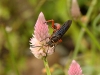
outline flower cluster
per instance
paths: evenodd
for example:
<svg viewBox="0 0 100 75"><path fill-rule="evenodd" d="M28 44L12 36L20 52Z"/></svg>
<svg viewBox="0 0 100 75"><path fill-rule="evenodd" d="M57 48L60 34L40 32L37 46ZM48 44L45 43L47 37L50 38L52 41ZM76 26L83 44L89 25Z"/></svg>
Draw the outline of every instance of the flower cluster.
<svg viewBox="0 0 100 75"><path fill-rule="evenodd" d="M82 70L79 64L74 60L73 60L70 66L68 73L68 75L83 75L82 72Z"/></svg>
<svg viewBox="0 0 100 75"><path fill-rule="evenodd" d="M35 57L41 59L42 57L46 57L47 55L51 55L54 51L54 47L52 47L46 46L46 44L49 40L50 35L49 37L49 31L47 23L45 23L46 21L44 16L42 12L40 13L34 28L34 32L33 36L30 41L31 45L30 43L30 49L32 53L33 53Z"/></svg>

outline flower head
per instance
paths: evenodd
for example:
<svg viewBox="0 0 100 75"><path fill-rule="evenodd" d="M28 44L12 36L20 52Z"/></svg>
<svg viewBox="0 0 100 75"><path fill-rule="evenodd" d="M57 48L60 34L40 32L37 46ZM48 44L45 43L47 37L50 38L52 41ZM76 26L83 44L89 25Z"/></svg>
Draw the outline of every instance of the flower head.
<svg viewBox="0 0 100 75"><path fill-rule="evenodd" d="M68 75L83 75L82 72L82 70L79 64L74 60L73 60L70 66L68 73Z"/></svg>
<svg viewBox="0 0 100 75"><path fill-rule="evenodd" d="M34 55L36 57L40 59L40 58L45 57L48 55L52 54L54 51L54 47L52 47L46 46L46 44L49 40L49 36L50 38L49 34L48 30L49 32L47 23L45 23L46 21L44 16L42 12L40 13L34 28L36 28L34 30L34 34L30 41L31 44L29 45L31 45L30 48L31 51Z"/></svg>
<svg viewBox="0 0 100 75"><path fill-rule="evenodd" d="M78 19L79 18L81 14L79 6L77 0L72 0L72 2L71 6L72 4L71 9L71 14L74 19Z"/></svg>

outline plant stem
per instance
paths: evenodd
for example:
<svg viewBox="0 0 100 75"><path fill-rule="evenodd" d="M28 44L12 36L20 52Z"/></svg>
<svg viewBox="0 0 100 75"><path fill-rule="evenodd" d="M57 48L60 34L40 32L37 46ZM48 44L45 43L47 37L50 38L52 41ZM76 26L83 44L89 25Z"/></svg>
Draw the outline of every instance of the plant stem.
<svg viewBox="0 0 100 75"><path fill-rule="evenodd" d="M98 14L96 18L94 20L92 25L95 31L96 31L100 32L100 25L97 26L97 24L100 20L100 14Z"/></svg>
<svg viewBox="0 0 100 75"><path fill-rule="evenodd" d="M14 69L14 71L15 71L17 75L20 75L18 71L18 69L16 65L15 57L13 53L13 49L9 40L8 34L3 25L2 24L2 29L4 32L6 39L9 51L10 51L10 55L11 63L10 64L12 65L12 69Z"/></svg>
<svg viewBox="0 0 100 75"><path fill-rule="evenodd" d="M84 28L82 28L79 34L79 35L75 48L73 56L73 59L76 58L80 45L80 43L85 32ZM88 23L93 10L97 2L97 0L92 0L92 2L90 8L89 8L87 13L86 16L87 20L84 24L86 27Z"/></svg>
<svg viewBox="0 0 100 75"><path fill-rule="evenodd" d="M80 22L79 22L82 27L84 27L84 28L89 36L90 36L92 40L99 50L100 50L100 45L98 41L97 41L95 36L91 33L85 25Z"/></svg>
<svg viewBox="0 0 100 75"><path fill-rule="evenodd" d="M45 58L44 56L43 60L44 64L47 74L47 75L51 75L48 63L46 56Z"/></svg>
<svg viewBox="0 0 100 75"><path fill-rule="evenodd" d="M34 11L34 14L38 12L38 11L45 2L47 0L41 0L38 2L38 6L37 4L36 7Z"/></svg>

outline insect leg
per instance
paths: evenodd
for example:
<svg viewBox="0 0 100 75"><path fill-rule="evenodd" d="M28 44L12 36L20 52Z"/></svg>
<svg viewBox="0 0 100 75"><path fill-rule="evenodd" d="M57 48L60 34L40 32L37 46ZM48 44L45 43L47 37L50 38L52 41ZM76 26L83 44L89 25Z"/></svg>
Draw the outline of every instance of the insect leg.
<svg viewBox="0 0 100 75"><path fill-rule="evenodd" d="M47 38L51 38L50 37L46 37L46 38L41 40L40 42L41 42L47 39Z"/></svg>
<svg viewBox="0 0 100 75"><path fill-rule="evenodd" d="M39 47L43 47L41 46L37 46L31 45L32 48Z"/></svg>
<svg viewBox="0 0 100 75"><path fill-rule="evenodd" d="M52 28L54 29L55 28L54 24L54 20L53 19L51 20L46 21L46 24L48 22L52 22Z"/></svg>

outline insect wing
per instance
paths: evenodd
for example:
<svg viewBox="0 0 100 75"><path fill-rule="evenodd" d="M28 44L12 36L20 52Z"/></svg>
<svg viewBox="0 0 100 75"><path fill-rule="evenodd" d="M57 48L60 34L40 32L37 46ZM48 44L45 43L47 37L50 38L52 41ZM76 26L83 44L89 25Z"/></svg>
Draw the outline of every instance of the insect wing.
<svg viewBox="0 0 100 75"><path fill-rule="evenodd" d="M61 36L58 38L60 38L64 35L71 25L72 21L73 20L68 20L68 21L64 23L62 27L53 34L56 36Z"/></svg>

